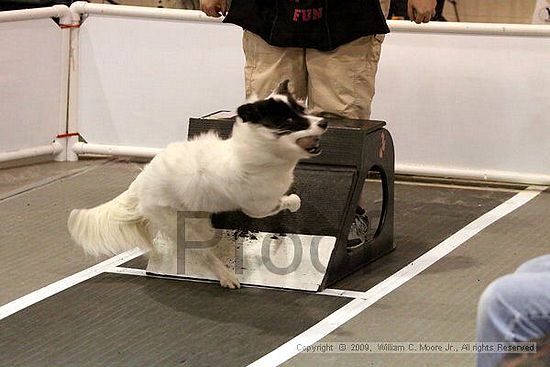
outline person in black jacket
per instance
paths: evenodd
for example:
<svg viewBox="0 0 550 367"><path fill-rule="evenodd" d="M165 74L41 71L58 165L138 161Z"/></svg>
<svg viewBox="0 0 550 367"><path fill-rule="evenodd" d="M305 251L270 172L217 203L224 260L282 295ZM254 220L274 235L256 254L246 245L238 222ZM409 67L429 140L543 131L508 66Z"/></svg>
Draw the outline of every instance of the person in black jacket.
<svg viewBox="0 0 550 367"><path fill-rule="evenodd" d="M246 60L245 69L245 91L247 99L254 94L261 99L267 97L282 80L289 79L291 92L299 99L306 101L308 109L313 112L326 112L351 118L369 120L371 112L371 104L374 93L374 83L384 35L390 31L385 20L388 13L390 0L232 0L230 7L227 0L201 0L201 8L204 13L213 17L226 16L224 22L236 24L244 28L243 45ZM353 248L363 245L367 240L368 220L363 208L357 208L356 218L349 235L348 247ZM408 9L411 19L418 23L427 23L434 16L436 0L409 0Z"/></svg>
<svg viewBox="0 0 550 367"><path fill-rule="evenodd" d="M284 79L290 79L292 92L307 102L312 111L319 109L351 117L368 119L370 115L370 105L374 91L374 78L377 68L383 35L390 32L384 19L389 10L390 0L232 0L230 8L228 0L201 0L201 8L205 14L215 17L226 15L224 22L236 24L244 29L243 44L246 60L246 94L256 93L261 99L266 96ZM428 23L435 14L436 0L409 0L408 12L411 19L417 23Z"/></svg>

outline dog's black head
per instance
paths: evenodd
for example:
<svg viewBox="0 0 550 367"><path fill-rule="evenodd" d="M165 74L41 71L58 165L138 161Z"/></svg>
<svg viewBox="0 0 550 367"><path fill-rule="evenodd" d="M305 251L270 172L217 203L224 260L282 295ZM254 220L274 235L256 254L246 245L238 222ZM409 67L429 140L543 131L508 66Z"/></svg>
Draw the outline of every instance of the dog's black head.
<svg viewBox="0 0 550 367"><path fill-rule="evenodd" d="M327 122L322 118L308 114L304 106L296 100L290 92L288 88L289 81L285 79L275 90L270 96L265 99L256 101L242 105L237 110L237 114L243 122L254 125L267 132L281 143L288 143L299 148L302 153L306 152L305 156L318 155L321 151L319 144L319 138L327 130Z"/></svg>

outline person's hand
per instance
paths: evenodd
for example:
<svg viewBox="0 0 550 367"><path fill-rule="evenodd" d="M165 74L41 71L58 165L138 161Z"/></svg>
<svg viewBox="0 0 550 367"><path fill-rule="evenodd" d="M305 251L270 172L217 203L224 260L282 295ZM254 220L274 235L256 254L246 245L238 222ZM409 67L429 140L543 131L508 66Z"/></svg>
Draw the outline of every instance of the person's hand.
<svg viewBox="0 0 550 367"><path fill-rule="evenodd" d="M201 10L207 15L212 17L216 17L225 16L228 10L228 0L200 0Z"/></svg>
<svg viewBox="0 0 550 367"><path fill-rule="evenodd" d="M408 15L411 20L418 24L423 23L428 23L432 18L435 14L436 0L408 0Z"/></svg>

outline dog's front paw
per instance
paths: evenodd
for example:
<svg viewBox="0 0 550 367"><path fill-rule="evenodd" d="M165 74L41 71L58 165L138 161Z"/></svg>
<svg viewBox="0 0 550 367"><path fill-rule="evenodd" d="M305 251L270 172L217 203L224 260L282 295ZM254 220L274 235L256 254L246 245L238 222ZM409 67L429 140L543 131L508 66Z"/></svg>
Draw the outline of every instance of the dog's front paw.
<svg viewBox="0 0 550 367"><path fill-rule="evenodd" d="M232 274L227 274L220 277L220 285L225 288L233 289L237 289L240 288L240 283L236 276Z"/></svg>
<svg viewBox="0 0 550 367"><path fill-rule="evenodd" d="M299 210L301 206L301 200L299 196L295 194L291 194L291 195L285 197L285 207L291 211L291 212L295 212Z"/></svg>

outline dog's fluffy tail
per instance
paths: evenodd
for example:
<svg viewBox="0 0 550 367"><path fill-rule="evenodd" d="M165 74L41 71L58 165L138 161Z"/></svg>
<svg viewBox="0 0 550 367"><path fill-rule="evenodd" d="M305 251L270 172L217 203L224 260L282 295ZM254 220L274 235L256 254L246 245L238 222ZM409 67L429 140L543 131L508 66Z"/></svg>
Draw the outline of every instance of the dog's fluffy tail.
<svg viewBox="0 0 550 367"><path fill-rule="evenodd" d="M139 202L137 196L129 189L110 201L91 209L76 209L71 212L68 221L68 228L72 238L77 243L88 253L95 256L104 255L115 255L136 247L150 249L152 239L149 233L147 220L141 214L139 210Z"/></svg>

